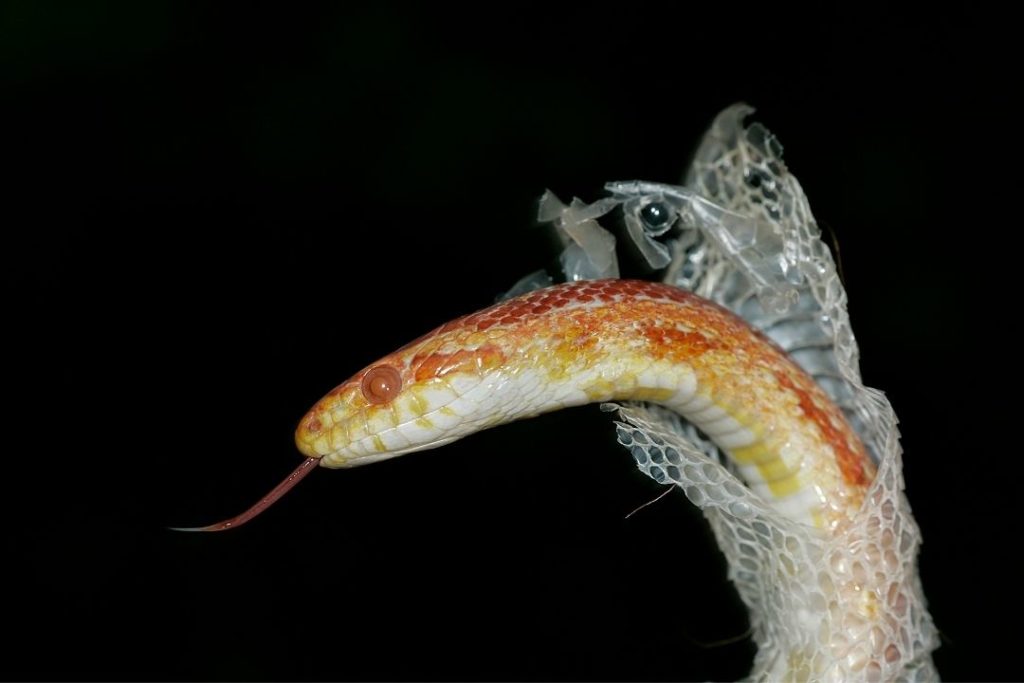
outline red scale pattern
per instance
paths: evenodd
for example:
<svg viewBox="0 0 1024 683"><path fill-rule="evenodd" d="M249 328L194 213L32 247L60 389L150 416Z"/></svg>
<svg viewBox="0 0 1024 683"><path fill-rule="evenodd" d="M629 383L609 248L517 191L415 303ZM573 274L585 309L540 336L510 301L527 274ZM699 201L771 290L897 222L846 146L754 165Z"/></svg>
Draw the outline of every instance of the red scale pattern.
<svg viewBox="0 0 1024 683"><path fill-rule="evenodd" d="M494 305L476 313L456 319L440 327L430 334L444 333L463 327L471 327L482 332L496 325L513 325L527 317L534 316L573 305L597 301L605 302L620 298L634 298L640 296L680 302L694 299L695 295L671 286L655 282L616 279L612 280L582 281L541 289Z"/></svg>

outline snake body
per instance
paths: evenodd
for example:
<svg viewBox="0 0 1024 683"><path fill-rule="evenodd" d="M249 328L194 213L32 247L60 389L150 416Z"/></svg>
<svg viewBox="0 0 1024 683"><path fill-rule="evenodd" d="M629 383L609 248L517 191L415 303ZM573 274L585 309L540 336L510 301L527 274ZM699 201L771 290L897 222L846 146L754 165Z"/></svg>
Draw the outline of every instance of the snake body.
<svg viewBox="0 0 1024 683"><path fill-rule="evenodd" d="M263 511L319 465L330 468L351 467L440 446L489 427L572 406L602 401L645 401L677 412L713 440L748 486L753 505L729 505L730 517L709 508L705 511L731 564L730 575L751 611L753 639L759 644L753 680L920 680L935 678L929 656L934 640L912 559L916 548L913 524L898 493L898 456L882 461L879 470L840 409L817 384L770 339L726 309L692 293L661 283L613 279L572 282L531 292L446 323L358 372L319 400L300 421L294 438L306 459L292 474L242 515L193 531L217 531L240 526ZM703 484L703 506L734 497L742 486L713 462L666 456L667 479L714 475ZM760 506L767 515L748 518Z"/></svg>
<svg viewBox="0 0 1024 683"><path fill-rule="evenodd" d="M634 402L617 405L616 439L628 448L641 471L661 483L674 483L703 513L729 566L729 577L747 608L757 653L749 681L937 681L931 653L939 644L916 568L920 534L903 491L902 462L895 414L883 394L862 384L844 290L799 182L784 166L778 141L760 124L743 124L751 109L739 103L719 113L696 153L684 186L632 181L607 184L611 197L565 205L548 192L540 203L538 219L553 222L565 248L559 258L567 284L532 291L447 323L357 372L318 401L301 420L294 437L306 459L283 481L242 515L192 531L217 531L236 527L254 518L319 466L350 467L443 445L486 428L563 408L594 402ZM615 238L596 219L620 209L628 236L652 269L667 267L664 284L603 278L619 275ZM517 293L551 280L546 273L533 273L512 287Z"/></svg>
<svg viewBox="0 0 1024 683"><path fill-rule="evenodd" d="M614 279L569 283L535 291L447 323L362 370L322 398L301 421L296 433L297 448L326 468L350 467L439 446L489 427L567 407L610 400L639 400L657 403L674 410L701 429L726 453L749 486L786 517L823 530L835 530L857 513L875 471L872 459L841 413L816 383L772 342L729 311L691 293L660 283Z"/></svg>

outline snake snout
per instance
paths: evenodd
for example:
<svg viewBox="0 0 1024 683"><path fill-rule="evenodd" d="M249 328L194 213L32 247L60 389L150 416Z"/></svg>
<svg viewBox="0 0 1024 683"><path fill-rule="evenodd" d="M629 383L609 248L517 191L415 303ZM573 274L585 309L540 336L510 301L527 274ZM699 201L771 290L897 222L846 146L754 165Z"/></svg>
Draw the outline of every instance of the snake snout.
<svg viewBox="0 0 1024 683"><path fill-rule="evenodd" d="M295 442L298 449L302 454L308 457L319 457L323 454L315 447L318 441L327 442L327 432L317 411L314 409L305 415L300 422L295 433Z"/></svg>

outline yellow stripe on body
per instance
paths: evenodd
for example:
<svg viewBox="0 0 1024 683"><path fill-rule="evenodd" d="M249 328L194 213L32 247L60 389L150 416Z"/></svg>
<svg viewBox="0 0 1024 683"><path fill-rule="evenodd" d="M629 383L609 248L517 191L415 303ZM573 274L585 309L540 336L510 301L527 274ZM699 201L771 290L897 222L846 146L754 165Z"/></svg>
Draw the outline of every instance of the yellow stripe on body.
<svg viewBox="0 0 1024 683"><path fill-rule="evenodd" d="M729 450L730 454L739 465L755 465L763 483L776 498L783 498L794 494L800 491L803 486L799 476L799 471L791 468L786 464L778 450L773 448L759 438L754 444ZM734 417L737 422L744 423ZM757 435L756 431L747 427Z"/></svg>

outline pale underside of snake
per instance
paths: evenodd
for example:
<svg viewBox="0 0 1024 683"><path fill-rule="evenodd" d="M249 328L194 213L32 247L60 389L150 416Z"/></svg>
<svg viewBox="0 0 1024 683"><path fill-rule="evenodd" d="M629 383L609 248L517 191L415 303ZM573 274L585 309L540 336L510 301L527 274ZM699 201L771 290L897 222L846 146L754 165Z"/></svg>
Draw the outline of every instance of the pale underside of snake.
<svg viewBox="0 0 1024 683"><path fill-rule="evenodd" d="M483 429L567 407L614 400L648 401L674 410L699 428L725 452L751 489L784 516L825 533L837 533L859 510L876 468L857 435L821 388L771 341L729 311L691 293L660 283L616 279L570 283L535 291L447 323L362 370L318 401L300 422L295 441L307 460L259 503L238 517L196 530L221 530L241 525L266 508L312 470L313 463L332 468L351 467L440 446Z"/></svg>

